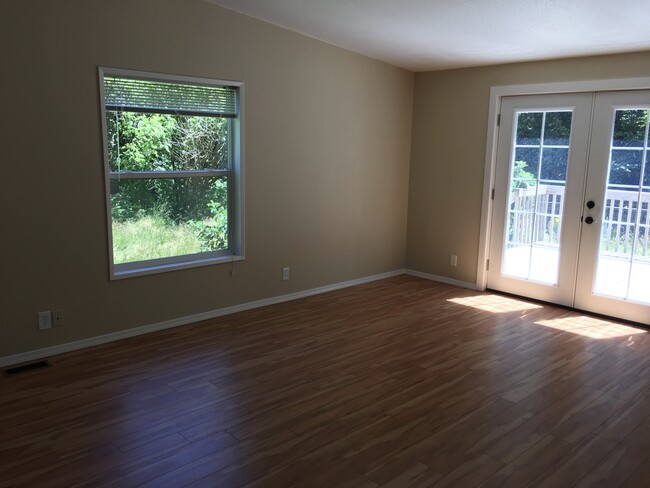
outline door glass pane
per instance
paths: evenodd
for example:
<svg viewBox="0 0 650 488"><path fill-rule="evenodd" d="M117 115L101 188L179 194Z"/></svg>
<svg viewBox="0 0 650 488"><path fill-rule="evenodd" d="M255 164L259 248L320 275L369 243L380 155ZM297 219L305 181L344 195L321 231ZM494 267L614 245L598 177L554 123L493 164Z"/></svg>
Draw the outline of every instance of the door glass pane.
<svg viewBox="0 0 650 488"><path fill-rule="evenodd" d="M557 285L564 194L567 172L572 111L538 111L534 112L517 112L516 117L516 138L510 166L510 190L504 251L501 274L526 280L530 280L552 285Z"/></svg>
<svg viewBox="0 0 650 488"><path fill-rule="evenodd" d="M648 109L626 109L616 110L613 135L611 140L607 184L594 290L595 293L622 299L627 299L650 304L650 210L650 152L648 148Z"/></svg>

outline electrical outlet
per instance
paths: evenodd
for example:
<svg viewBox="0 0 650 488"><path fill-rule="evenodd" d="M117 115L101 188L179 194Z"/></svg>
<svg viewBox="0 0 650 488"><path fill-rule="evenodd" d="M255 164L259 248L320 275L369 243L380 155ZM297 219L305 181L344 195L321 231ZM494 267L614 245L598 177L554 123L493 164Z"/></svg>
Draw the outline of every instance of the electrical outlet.
<svg viewBox="0 0 650 488"><path fill-rule="evenodd" d="M457 255L451 254L450 257L450 266L455 267L457 266Z"/></svg>
<svg viewBox="0 0 650 488"><path fill-rule="evenodd" d="M38 313L38 329L39 331L50 329L52 326L52 315L51 311L43 311Z"/></svg>
<svg viewBox="0 0 650 488"><path fill-rule="evenodd" d="M52 326L55 327L59 327L64 325L64 318L63 309L59 309L57 310L53 310L52 313Z"/></svg>
<svg viewBox="0 0 650 488"><path fill-rule="evenodd" d="M289 280L289 267L286 267L282 268L282 279L285 281Z"/></svg>

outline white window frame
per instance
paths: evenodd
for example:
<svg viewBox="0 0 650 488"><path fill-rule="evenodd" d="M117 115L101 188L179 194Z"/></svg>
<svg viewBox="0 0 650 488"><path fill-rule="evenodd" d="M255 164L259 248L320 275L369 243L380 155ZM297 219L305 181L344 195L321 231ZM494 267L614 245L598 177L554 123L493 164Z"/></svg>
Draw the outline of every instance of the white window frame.
<svg viewBox="0 0 650 488"><path fill-rule="evenodd" d="M120 279L171 271L244 260L244 183L243 160L243 112L244 86L243 82L192 77L104 67L98 67L104 170L108 241L109 273L111 281ZM229 247L228 251L208 251L194 254L126 263L115 264L113 254L112 211L110 192L111 171L109 165L104 84L104 76L120 76L194 84L238 87L238 116L230 120L231 140L231 168L217 173L229 173L228 188L229 198L228 203ZM174 172L175 177L191 176L182 172ZM146 171L137 177L147 177ZM156 177L161 177L157 171Z"/></svg>

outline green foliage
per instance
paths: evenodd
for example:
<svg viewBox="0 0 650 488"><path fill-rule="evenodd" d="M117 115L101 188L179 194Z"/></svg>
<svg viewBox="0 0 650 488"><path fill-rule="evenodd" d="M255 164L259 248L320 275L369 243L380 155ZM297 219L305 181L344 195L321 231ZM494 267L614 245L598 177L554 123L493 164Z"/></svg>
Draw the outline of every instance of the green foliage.
<svg viewBox="0 0 650 488"><path fill-rule="evenodd" d="M216 211L213 218L206 220L193 222L192 225L201 244L201 251L207 251L224 249L228 249L228 237L227 214L223 212Z"/></svg>
<svg viewBox="0 0 650 488"><path fill-rule="evenodd" d="M643 147L643 143L645 138L645 131L648 120L648 110L642 109L637 110L617 110L615 120L613 135L614 145L620 147Z"/></svg>
<svg viewBox="0 0 650 488"><path fill-rule="evenodd" d="M171 164L169 169L228 169L228 120L223 118L191 116L175 116L176 126L172 138Z"/></svg>
<svg viewBox="0 0 650 488"><path fill-rule="evenodd" d="M161 171L219 169L227 169L229 160L228 147L228 120L223 118L109 111L107 115L109 166L111 171ZM126 180L111 182L111 193L113 201L113 216L118 220L140 218L144 215L151 215L155 209L165 209L165 215L175 223L211 217L208 203L216 197L212 192L214 178L175 178L171 179Z"/></svg>
<svg viewBox="0 0 650 488"><path fill-rule="evenodd" d="M641 168L643 160L643 150L648 120L648 110L642 109L638 110L616 110L613 135L613 146L627 149L623 150L613 149L608 183L614 185L637 185L641 183ZM650 175L647 170L650 166L646 166L646 175L642 184L646 185L650 183Z"/></svg>
<svg viewBox="0 0 650 488"><path fill-rule="evenodd" d="M172 137L176 126L176 120L172 117L160 114L141 114L129 112L112 112L118 120L113 120L108 132L109 148L109 164L112 171L127 171L166 170L171 160Z"/></svg>
<svg viewBox="0 0 650 488"><path fill-rule="evenodd" d="M214 192L216 199L209 202L208 207L212 216L208 219L196 221L191 224L194 228L201 243L201 250L204 251L227 249L229 240L228 235L227 186L224 180L218 180L214 185Z"/></svg>
<svg viewBox="0 0 650 488"><path fill-rule="evenodd" d="M527 166L527 161L516 161L513 170L513 175L511 189L520 188L526 188L530 186L535 186L537 181L535 176L530 172L526 170Z"/></svg>

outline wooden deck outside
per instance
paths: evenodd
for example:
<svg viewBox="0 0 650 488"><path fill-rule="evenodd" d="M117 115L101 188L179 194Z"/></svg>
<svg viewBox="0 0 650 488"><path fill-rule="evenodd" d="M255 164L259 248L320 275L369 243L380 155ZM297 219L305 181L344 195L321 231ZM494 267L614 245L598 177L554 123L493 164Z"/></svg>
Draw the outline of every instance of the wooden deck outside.
<svg viewBox="0 0 650 488"><path fill-rule="evenodd" d="M0 379L0 486L38 487L109 486L276 487L540 487L647 486L650 475L650 339L645 330L580 315L571 311L403 276L52 357L53 368Z"/></svg>

